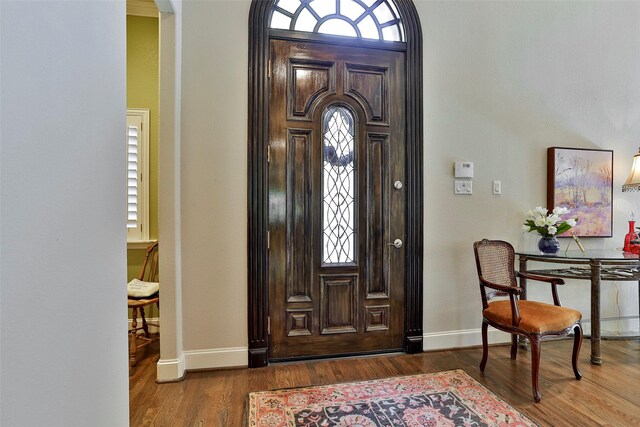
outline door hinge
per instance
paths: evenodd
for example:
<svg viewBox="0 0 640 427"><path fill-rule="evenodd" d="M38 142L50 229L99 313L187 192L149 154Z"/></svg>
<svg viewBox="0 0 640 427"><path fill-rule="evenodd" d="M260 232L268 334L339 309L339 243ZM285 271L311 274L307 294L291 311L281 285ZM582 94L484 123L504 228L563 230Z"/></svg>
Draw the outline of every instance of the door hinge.
<svg viewBox="0 0 640 427"><path fill-rule="evenodd" d="M267 145L267 162L269 163L271 159L270 149L270 145Z"/></svg>
<svg viewBox="0 0 640 427"><path fill-rule="evenodd" d="M267 230L267 250L271 249L270 248L270 232L271 231Z"/></svg>
<svg viewBox="0 0 640 427"><path fill-rule="evenodd" d="M268 316L267 319L267 334L270 335L271 331L270 320L270 316Z"/></svg>
<svg viewBox="0 0 640 427"><path fill-rule="evenodd" d="M270 79L272 74L272 64L271 60L268 60L267 69L268 78Z"/></svg>

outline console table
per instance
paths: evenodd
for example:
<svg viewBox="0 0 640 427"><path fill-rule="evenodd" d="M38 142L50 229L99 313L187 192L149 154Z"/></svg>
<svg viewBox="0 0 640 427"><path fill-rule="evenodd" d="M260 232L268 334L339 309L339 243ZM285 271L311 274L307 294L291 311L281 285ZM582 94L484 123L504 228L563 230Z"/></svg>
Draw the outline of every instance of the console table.
<svg viewBox="0 0 640 427"><path fill-rule="evenodd" d="M617 281L636 281L640 284L640 255L628 253L617 250L589 250L585 252L576 251L560 251L554 255L545 254L535 251L515 251L519 258L519 268L521 272L528 272L549 277L590 280L591 286L591 364L602 365L602 360L600 347L601 339L600 312L600 285L602 280ZM573 265L567 268L534 270L528 270L527 264L530 261ZM521 298L526 299L526 278L520 278L520 286L524 289ZM640 300L640 285L639 287L639 302Z"/></svg>

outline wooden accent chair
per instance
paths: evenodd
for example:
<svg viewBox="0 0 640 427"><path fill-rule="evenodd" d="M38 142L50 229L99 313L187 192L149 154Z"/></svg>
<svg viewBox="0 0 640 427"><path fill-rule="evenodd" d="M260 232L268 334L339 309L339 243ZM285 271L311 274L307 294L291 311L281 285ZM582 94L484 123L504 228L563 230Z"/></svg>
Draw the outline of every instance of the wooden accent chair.
<svg viewBox="0 0 640 427"><path fill-rule="evenodd" d="M130 349L130 367L135 366L137 362L136 357L137 350L155 341L150 335L148 325L159 327L159 322L149 322L145 317L145 307L154 304L159 308L159 292L149 297L141 298L128 297L128 308L132 309L132 318L131 327L129 330ZM147 249L145 259L138 278L140 280L148 282L158 282L158 244L157 242L150 245ZM138 311L139 309L142 325L138 327ZM143 334L138 334L139 330L143 330Z"/></svg>
<svg viewBox="0 0 640 427"><path fill-rule="evenodd" d="M546 277L525 273L515 272L514 267L514 249L508 242L484 239L473 244L483 307L482 337L483 343L483 355L479 370L484 371L488 357L487 331L489 324L495 328L512 334L511 359L515 359L517 352L517 336L523 336L529 340L531 351L531 368L533 395L535 401L539 402L541 398L538 383L541 341L549 337L565 336L574 331L574 340L572 360L573 371L576 379L581 379L581 374L578 369L578 358L583 336L581 322L582 314L574 309L562 307L557 292L557 285L565 284L562 279ZM523 292L516 282L517 277L540 281L550 284L554 305L546 303L517 299ZM508 296L508 299L489 301L496 296Z"/></svg>

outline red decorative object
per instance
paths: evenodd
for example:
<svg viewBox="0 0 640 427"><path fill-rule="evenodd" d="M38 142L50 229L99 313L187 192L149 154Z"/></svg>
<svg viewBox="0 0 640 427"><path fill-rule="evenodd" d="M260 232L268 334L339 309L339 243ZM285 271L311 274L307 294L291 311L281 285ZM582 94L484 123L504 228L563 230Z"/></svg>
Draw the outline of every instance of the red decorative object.
<svg viewBox="0 0 640 427"><path fill-rule="evenodd" d="M638 239L638 235L635 231L635 221L631 220L629 222L629 228L628 232L625 236L623 251L626 252L632 252L631 243L632 240L636 240Z"/></svg>

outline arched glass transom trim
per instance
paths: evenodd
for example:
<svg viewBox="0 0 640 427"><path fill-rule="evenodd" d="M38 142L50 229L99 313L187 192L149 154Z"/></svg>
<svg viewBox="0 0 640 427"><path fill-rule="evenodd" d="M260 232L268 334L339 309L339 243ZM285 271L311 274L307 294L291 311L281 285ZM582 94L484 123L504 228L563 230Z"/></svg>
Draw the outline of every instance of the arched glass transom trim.
<svg viewBox="0 0 640 427"><path fill-rule="evenodd" d="M351 263L355 261L355 162L354 156L355 148L355 122L353 114L346 108L342 106L333 106L328 108L324 114L322 126L323 150L323 218L322 222L323 236L323 264L334 264Z"/></svg>
<svg viewBox="0 0 640 427"><path fill-rule="evenodd" d="M365 39L389 41L405 41L404 29L397 9L392 0L277 0L270 21L270 28L336 35Z"/></svg>

